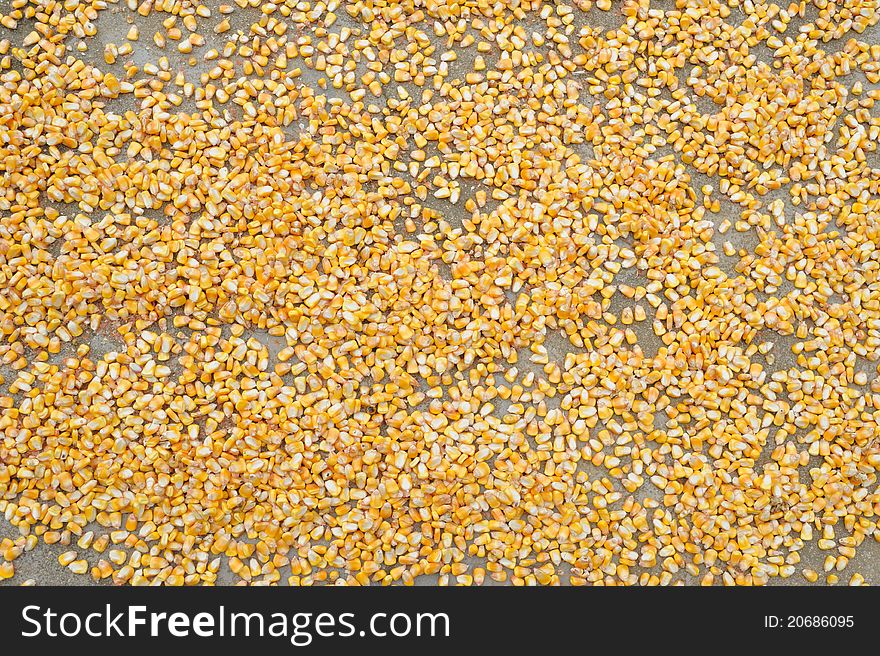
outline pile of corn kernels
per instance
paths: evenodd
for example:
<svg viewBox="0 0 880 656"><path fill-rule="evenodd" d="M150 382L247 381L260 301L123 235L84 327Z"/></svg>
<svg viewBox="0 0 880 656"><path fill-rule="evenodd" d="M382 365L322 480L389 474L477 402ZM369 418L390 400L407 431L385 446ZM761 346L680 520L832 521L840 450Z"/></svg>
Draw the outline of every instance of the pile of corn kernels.
<svg viewBox="0 0 880 656"><path fill-rule="evenodd" d="M0 22L0 510L10 531L0 541L0 578L13 578L17 558L41 544L64 546L57 567L113 584L210 584L230 576L250 584L444 584L583 585L765 584L778 580L865 584L854 562L863 543L879 541L880 395L880 113L880 49L878 0L804 0L787 5L747 0L298 0L206 0L8 0Z"/></svg>

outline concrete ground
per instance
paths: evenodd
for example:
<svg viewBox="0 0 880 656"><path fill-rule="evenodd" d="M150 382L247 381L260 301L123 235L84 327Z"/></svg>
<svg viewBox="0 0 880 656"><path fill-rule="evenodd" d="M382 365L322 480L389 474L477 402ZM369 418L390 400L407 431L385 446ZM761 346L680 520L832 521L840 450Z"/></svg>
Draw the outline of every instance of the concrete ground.
<svg viewBox="0 0 880 656"><path fill-rule="evenodd" d="M132 62L138 65L155 61L164 54L191 79L197 82L198 75L212 67L199 59L194 66L187 61L188 56L179 54L171 41L163 51L152 43L152 34L161 28L161 19L154 15L144 18L129 10L122 1L99 13L96 35L87 39L88 50L78 56L104 70L110 70L124 78L123 62ZM58 555L73 547L40 543L33 551L24 554L15 561L15 576L0 585L19 585L28 581L40 585L97 585L89 576L75 575L57 562ZM861 572L869 584L880 584L880 543L868 539L845 571L841 573L841 584L845 583L853 572ZM825 554L819 550L814 541L801 552L803 562L797 566L798 573L787 579L771 578L770 585L806 585L799 571L807 566L820 573L819 583L823 583L822 566ZM116 64L107 67L102 54L107 43L122 45L132 22L138 25L141 35L131 55L120 57ZM737 258L727 258L720 251L720 243L728 239L738 248L753 248L756 242L754 232L738 233L732 230L723 236L717 234L721 263L730 273ZM606 29L619 25L621 21L616 2L613 12L590 11L586 18L579 18L578 27L589 21ZM216 17L200 23L200 31L207 39L206 45L194 51L199 56L208 49L225 43L229 35L215 36L210 29L220 19ZM784 338L776 336L775 368L781 369L794 364L794 358ZM257 15L257 9L237 10L230 18L234 30L246 30ZM547 345L551 358L562 361L571 345L567 340L551 340L548 336ZM725 218L735 221L739 216L731 203L723 203L721 213L711 215L718 225ZM0 26L0 39L9 38L17 45L28 31L20 28L13 33ZM860 35L852 35L870 43L880 43L880 25ZM691 186L698 192L702 185L716 182L692 170ZM18 536L18 531L0 516L0 538ZM461 202L458 206L444 204L444 211L452 213L447 220L456 220L455 211L463 218L466 214ZM233 584L237 580L228 569L222 569L218 577L218 584ZM764 197L766 202L778 197L788 201L788 192L784 189ZM695 585L699 581L681 571L674 579ZM307 84L320 75L304 67L302 78ZM81 557L87 557L93 565L99 560L96 553L78 549ZM418 578L417 585L435 585L437 576ZM651 4L660 8L674 7L672 0L656 0ZM338 12L342 24L354 25L341 7ZM93 347L101 352L109 349L106 344L93 343ZM487 577L484 585L500 585ZM611 311L617 313L621 307L612 305ZM329 88L327 94L341 93ZM70 42L75 45L79 40L71 37ZM94 342L105 340L99 334ZM114 106L115 112L123 108Z"/></svg>

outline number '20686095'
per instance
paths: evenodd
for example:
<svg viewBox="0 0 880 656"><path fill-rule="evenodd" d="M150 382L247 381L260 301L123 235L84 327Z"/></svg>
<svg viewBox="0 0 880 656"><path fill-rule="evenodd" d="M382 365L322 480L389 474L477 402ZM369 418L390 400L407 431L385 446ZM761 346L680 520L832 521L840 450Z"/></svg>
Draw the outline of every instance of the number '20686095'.
<svg viewBox="0 0 880 656"><path fill-rule="evenodd" d="M844 616L794 615L785 616L767 615L764 618L764 624L765 628L850 628L854 626L854 617L850 615Z"/></svg>

